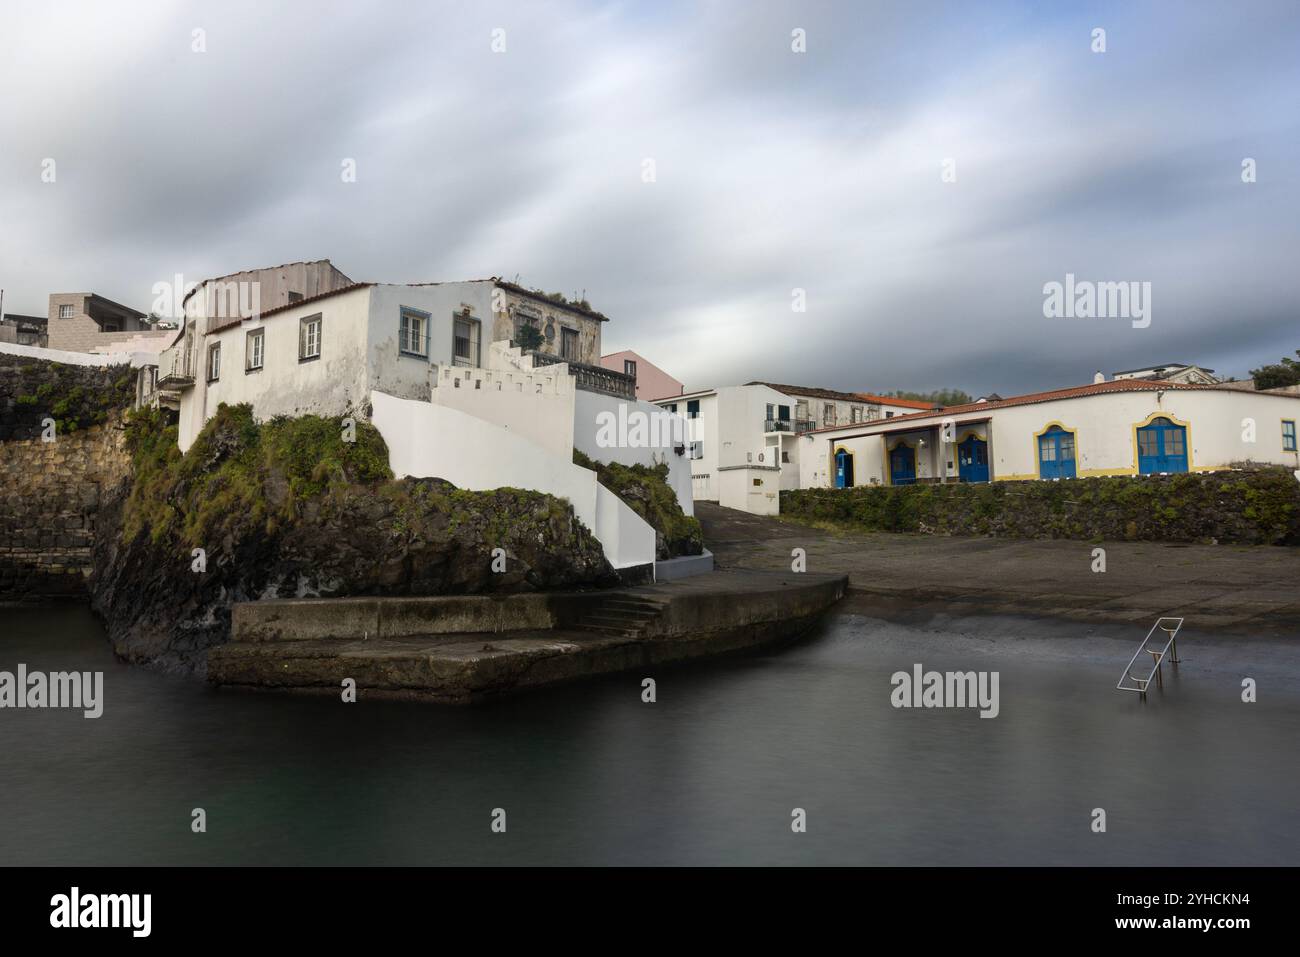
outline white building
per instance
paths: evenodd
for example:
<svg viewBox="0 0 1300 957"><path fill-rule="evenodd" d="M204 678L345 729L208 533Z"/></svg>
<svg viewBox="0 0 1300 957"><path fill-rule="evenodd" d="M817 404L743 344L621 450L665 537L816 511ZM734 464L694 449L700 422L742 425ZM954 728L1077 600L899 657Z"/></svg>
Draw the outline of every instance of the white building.
<svg viewBox="0 0 1300 957"><path fill-rule="evenodd" d="M1300 396L1242 391L1220 386L1123 379L1077 387L967 404L880 421L807 433L800 439L801 487L840 487L938 482L971 482L1207 471L1247 464L1277 464L1300 470L1295 427L1300 415Z"/></svg>
<svg viewBox="0 0 1300 957"><path fill-rule="evenodd" d="M1192 364L1178 363L1166 363L1166 364L1113 372L1112 380L1133 379L1157 380L1180 383L1210 385L1219 383L1220 379L1214 374L1214 370ZM1104 381L1104 375L1101 380L1094 381Z"/></svg>
<svg viewBox="0 0 1300 957"><path fill-rule="evenodd" d="M825 423L847 422L853 424L893 417L929 407L927 403L872 395L752 381L745 385L698 391L659 400L656 405L687 419L686 446L692 461L692 485L694 498L759 514L778 514L780 491L801 488L799 456L803 447L797 437Z"/></svg>
<svg viewBox="0 0 1300 957"><path fill-rule="evenodd" d="M660 400L654 404L686 419L685 444L692 468L692 490L694 498L763 514L775 514L781 488L798 488L798 479L792 399L766 385L752 384L693 392Z"/></svg>
<svg viewBox="0 0 1300 957"><path fill-rule="evenodd" d="M932 404L927 402L875 395L867 393L845 392L821 388L757 381L746 384L767 386L787 397L792 404L795 431L802 433L815 429L870 421L932 409Z"/></svg>
<svg viewBox="0 0 1300 957"><path fill-rule="evenodd" d="M655 562L655 531L596 479L596 473L573 463L575 447L597 461L669 465L669 479L685 512L693 515L689 461L668 436L636 437L633 443L599 430L612 417L663 415L656 407L634 400L632 377L542 352L525 354L507 339L492 341L493 330L511 330L542 316L557 348L599 356L599 322L595 313L568 318L564 310L584 312L566 303L534 303L535 294L496 279L437 284L336 283L313 296L298 296L261 312L231 310L224 316L188 315L184 336L160 358L158 381L179 410L179 444L186 450L220 404L250 403L256 419L308 414L370 419L385 437L395 475L440 477L469 490L516 486L565 497L599 541L616 569L650 569ZM598 340L584 348L584 334Z"/></svg>

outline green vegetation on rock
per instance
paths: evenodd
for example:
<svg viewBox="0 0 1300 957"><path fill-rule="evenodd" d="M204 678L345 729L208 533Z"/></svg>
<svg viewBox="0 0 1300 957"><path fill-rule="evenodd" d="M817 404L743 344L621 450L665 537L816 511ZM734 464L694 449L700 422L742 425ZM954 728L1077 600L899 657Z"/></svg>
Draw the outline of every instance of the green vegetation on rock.
<svg viewBox="0 0 1300 957"><path fill-rule="evenodd" d="M1006 537L1265 544L1300 544L1300 482L1285 468L1261 468L1249 470L1155 476L1095 477L1056 482L1044 481L857 487L849 489L807 489L781 492L782 516L869 530Z"/></svg>
<svg viewBox="0 0 1300 957"><path fill-rule="evenodd" d="M57 434L68 434L106 422L114 410L125 410L133 404L135 396L135 372L125 365L108 367L78 366L6 354L0 357L0 440L37 437L41 434L44 418L54 419Z"/></svg>
<svg viewBox="0 0 1300 957"><path fill-rule="evenodd" d="M105 527L118 527L121 534L97 536L92 595L120 655L143 660L178 660L187 667L199 667L207 647L227 641L231 603L272 597L473 594L615 584L617 579L599 543L564 501L543 493L509 488L486 491L463 490L439 478L393 479L383 438L369 422L355 421L353 441L345 441L342 420L308 416L256 422L249 407L222 405L183 456L176 446L176 430L155 410L139 410L130 417L126 431L134 476L100 517ZM194 549L203 549L203 561L195 568Z"/></svg>
<svg viewBox="0 0 1300 957"><path fill-rule="evenodd" d="M575 448L572 461L576 464L595 471L599 482L612 492L656 530L656 557L660 560L681 556L702 554L703 549L703 534L699 521L693 517L685 515L669 482L669 467L666 462L651 466L596 462Z"/></svg>

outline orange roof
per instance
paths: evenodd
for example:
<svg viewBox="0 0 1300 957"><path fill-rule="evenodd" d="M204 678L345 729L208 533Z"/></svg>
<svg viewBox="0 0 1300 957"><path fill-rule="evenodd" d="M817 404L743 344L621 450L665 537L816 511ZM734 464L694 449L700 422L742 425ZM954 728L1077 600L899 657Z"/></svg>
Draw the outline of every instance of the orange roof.
<svg viewBox="0 0 1300 957"><path fill-rule="evenodd" d="M825 427L811 431L818 432L840 431L887 423L892 427L900 422L954 416L968 413L1108 393L1201 390L1233 392L1242 391L1217 385L1188 384L1136 379L1124 379L1010 397L1004 399L949 406L940 409L845 425Z"/></svg>
<svg viewBox="0 0 1300 957"><path fill-rule="evenodd" d="M934 410L935 403L918 400L914 400L864 393L855 393L857 398L870 403L896 406L924 410Z"/></svg>

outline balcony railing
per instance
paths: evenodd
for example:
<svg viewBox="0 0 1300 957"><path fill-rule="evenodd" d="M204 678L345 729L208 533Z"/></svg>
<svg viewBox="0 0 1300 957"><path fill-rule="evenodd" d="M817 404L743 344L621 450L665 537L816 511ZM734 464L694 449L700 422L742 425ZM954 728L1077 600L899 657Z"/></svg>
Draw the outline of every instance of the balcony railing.
<svg viewBox="0 0 1300 957"><path fill-rule="evenodd" d="M796 419L794 422L796 433L801 434L813 430L817 428L817 424L815 420L805 419Z"/></svg>
<svg viewBox="0 0 1300 957"><path fill-rule="evenodd" d="M788 419L766 419L764 429L765 433L784 432L795 432L793 420Z"/></svg>
<svg viewBox="0 0 1300 957"><path fill-rule="evenodd" d="M576 387L586 391L600 393L630 400L635 400L635 377L602 367L592 366L545 353L532 351L526 354L532 356L536 365L568 364L570 372L574 377Z"/></svg>
<svg viewBox="0 0 1300 957"><path fill-rule="evenodd" d="M157 387L162 388L181 388L192 386L194 382L194 373L192 365L192 353L186 342L182 341L173 347L162 351L158 357L158 368Z"/></svg>

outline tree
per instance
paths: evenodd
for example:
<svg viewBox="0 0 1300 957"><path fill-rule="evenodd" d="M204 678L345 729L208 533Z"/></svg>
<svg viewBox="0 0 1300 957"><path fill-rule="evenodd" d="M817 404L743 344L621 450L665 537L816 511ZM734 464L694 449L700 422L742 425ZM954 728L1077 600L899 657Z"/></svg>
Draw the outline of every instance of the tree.
<svg viewBox="0 0 1300 957"><path fill-rule="evenodd" d="M949 406L969 403L973 401L970 395L959 389L941 389L928 392L918 392L898 390L886 394L890 397L927 402L933 405Z"/></svg>
<svg viewBox="0 0 1300 957"><path fill-rule="evenodd" d="M1279 363L1267 365L1251 371L1252 376L1257 390L1271 389L1300 384L1300 361L1285 356ZM1296 350L1296 355L1300 358L1300 350Z"/></svg>
<svg viewBox="0 0 1300 957"><path fill-rule="evenodd" d="M525 351L535 351L541 349L544 343L543 335L536 325L529 323L522 323L519 328L515 340L517 345Z"/></svg>

